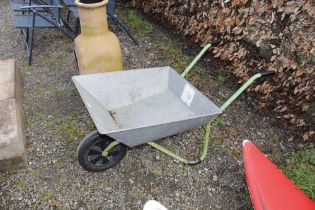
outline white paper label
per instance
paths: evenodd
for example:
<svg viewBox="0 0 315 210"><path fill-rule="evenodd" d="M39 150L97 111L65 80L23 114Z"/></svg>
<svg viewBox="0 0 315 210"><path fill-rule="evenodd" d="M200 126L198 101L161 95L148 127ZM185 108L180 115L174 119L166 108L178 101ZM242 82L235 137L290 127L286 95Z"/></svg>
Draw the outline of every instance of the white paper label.
<svg viewBox="0 0 315 210"><path fill-rule="evenodd" d="M194 96L195 95L195 91L190 85L186 84L182 94L181 96L181 100L189 106L190 106Z"/></svg>

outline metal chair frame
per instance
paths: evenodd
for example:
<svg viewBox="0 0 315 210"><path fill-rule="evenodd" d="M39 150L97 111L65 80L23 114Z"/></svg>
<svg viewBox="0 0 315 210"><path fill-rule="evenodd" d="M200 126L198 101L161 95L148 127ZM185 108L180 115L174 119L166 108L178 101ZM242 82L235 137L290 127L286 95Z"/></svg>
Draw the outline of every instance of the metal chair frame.
<svg viewBox="0 0 315 210"><path fill-rule="evenodd" d="M48 0L51 4L55 3L57 5L51 5L41 3L45 3L48 1L34 0L29 1L24 3L30 6L23 6L13 11L17 12L21 12L21 14L16 14L15 16L17 20L19 18L25 21L25 24L18 24L16 21L16 27L21 28L21 32L25 37L26 46L28 53L28 64L31 65L32 61L32 54L34 38L34 28L55 28L67 35L67 36L73 40L75 37L75 33L72 31L70 26L62 20L60 13L62 6L57 4L60 0ZM41 25L40 23L36 21L41 21Z"/></svg>

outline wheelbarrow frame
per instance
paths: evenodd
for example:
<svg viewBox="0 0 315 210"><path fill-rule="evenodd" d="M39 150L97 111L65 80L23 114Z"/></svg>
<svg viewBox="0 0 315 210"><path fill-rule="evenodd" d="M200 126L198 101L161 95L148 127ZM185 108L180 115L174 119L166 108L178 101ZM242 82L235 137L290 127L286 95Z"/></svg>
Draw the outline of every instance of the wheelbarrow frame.
<svg viewBox="0 0 315 210"><path fill-rule="evenodd" d="M147 144L165 154L172 157L178 161L184 164L189 165L194 165L198 164L206 158L208 150L209 142L211 132L212 120L203 127L205 131L203 144L202 144L200 156L197 160L188 160L163 147L160 145L152 141L147 143ZM265 76L273 75L276 73L273 71L263 71L265 72L258 73L254 75L241 86L220 108L221 113L235 101L253 82L258 79ZM214 42L207 44L194 59L181 75L184 79L188 75L191 70L210 47L218 43L218 41L214 41ZM122 143L116 140L107 146L107 148L103 151L102 156L107 156L112 148Z"/></svg>

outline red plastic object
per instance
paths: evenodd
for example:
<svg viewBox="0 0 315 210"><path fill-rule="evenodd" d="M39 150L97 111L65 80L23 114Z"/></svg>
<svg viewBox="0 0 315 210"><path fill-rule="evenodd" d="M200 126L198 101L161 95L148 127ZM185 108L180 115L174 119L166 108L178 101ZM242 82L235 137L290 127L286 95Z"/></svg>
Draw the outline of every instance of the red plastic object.
<svg viewBox="0 0 315 210"><path fill-rule="evenodd" d="M245 171L251 199L255 210L315 210L315 203L308 197L281 172L251 141L243 141L243 155Z"/></svg>

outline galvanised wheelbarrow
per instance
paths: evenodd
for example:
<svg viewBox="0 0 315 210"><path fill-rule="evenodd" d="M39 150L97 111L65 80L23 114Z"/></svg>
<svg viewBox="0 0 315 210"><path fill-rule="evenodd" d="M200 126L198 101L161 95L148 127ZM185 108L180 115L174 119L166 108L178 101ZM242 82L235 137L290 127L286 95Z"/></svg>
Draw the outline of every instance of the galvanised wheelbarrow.
<svg viewBox="0 0 315 210"><path fill-rule="evenodd" d="M205 159L207 152L210 132L211 122L215 117L221 113L251 84L259 77L270 75L275 73L271 71L256 74L251 78L230 98L219 108L185 79L185 77L200 58L212 44L208 44L185 70L182 75L178 75L171 67L164 67L95 74L74 76L72 78L97 128L97 131L92 132L83 139L78 148L78 161L83 168L88 171L104 171L114 166L121 161L127 151L127 146L132 147L146 143L155 148L185 164L192 165L198 164ZM153 142L153 141L203 125L205 125L205 136L200 158L197 160L189 161L181 157Z"/></svg>

